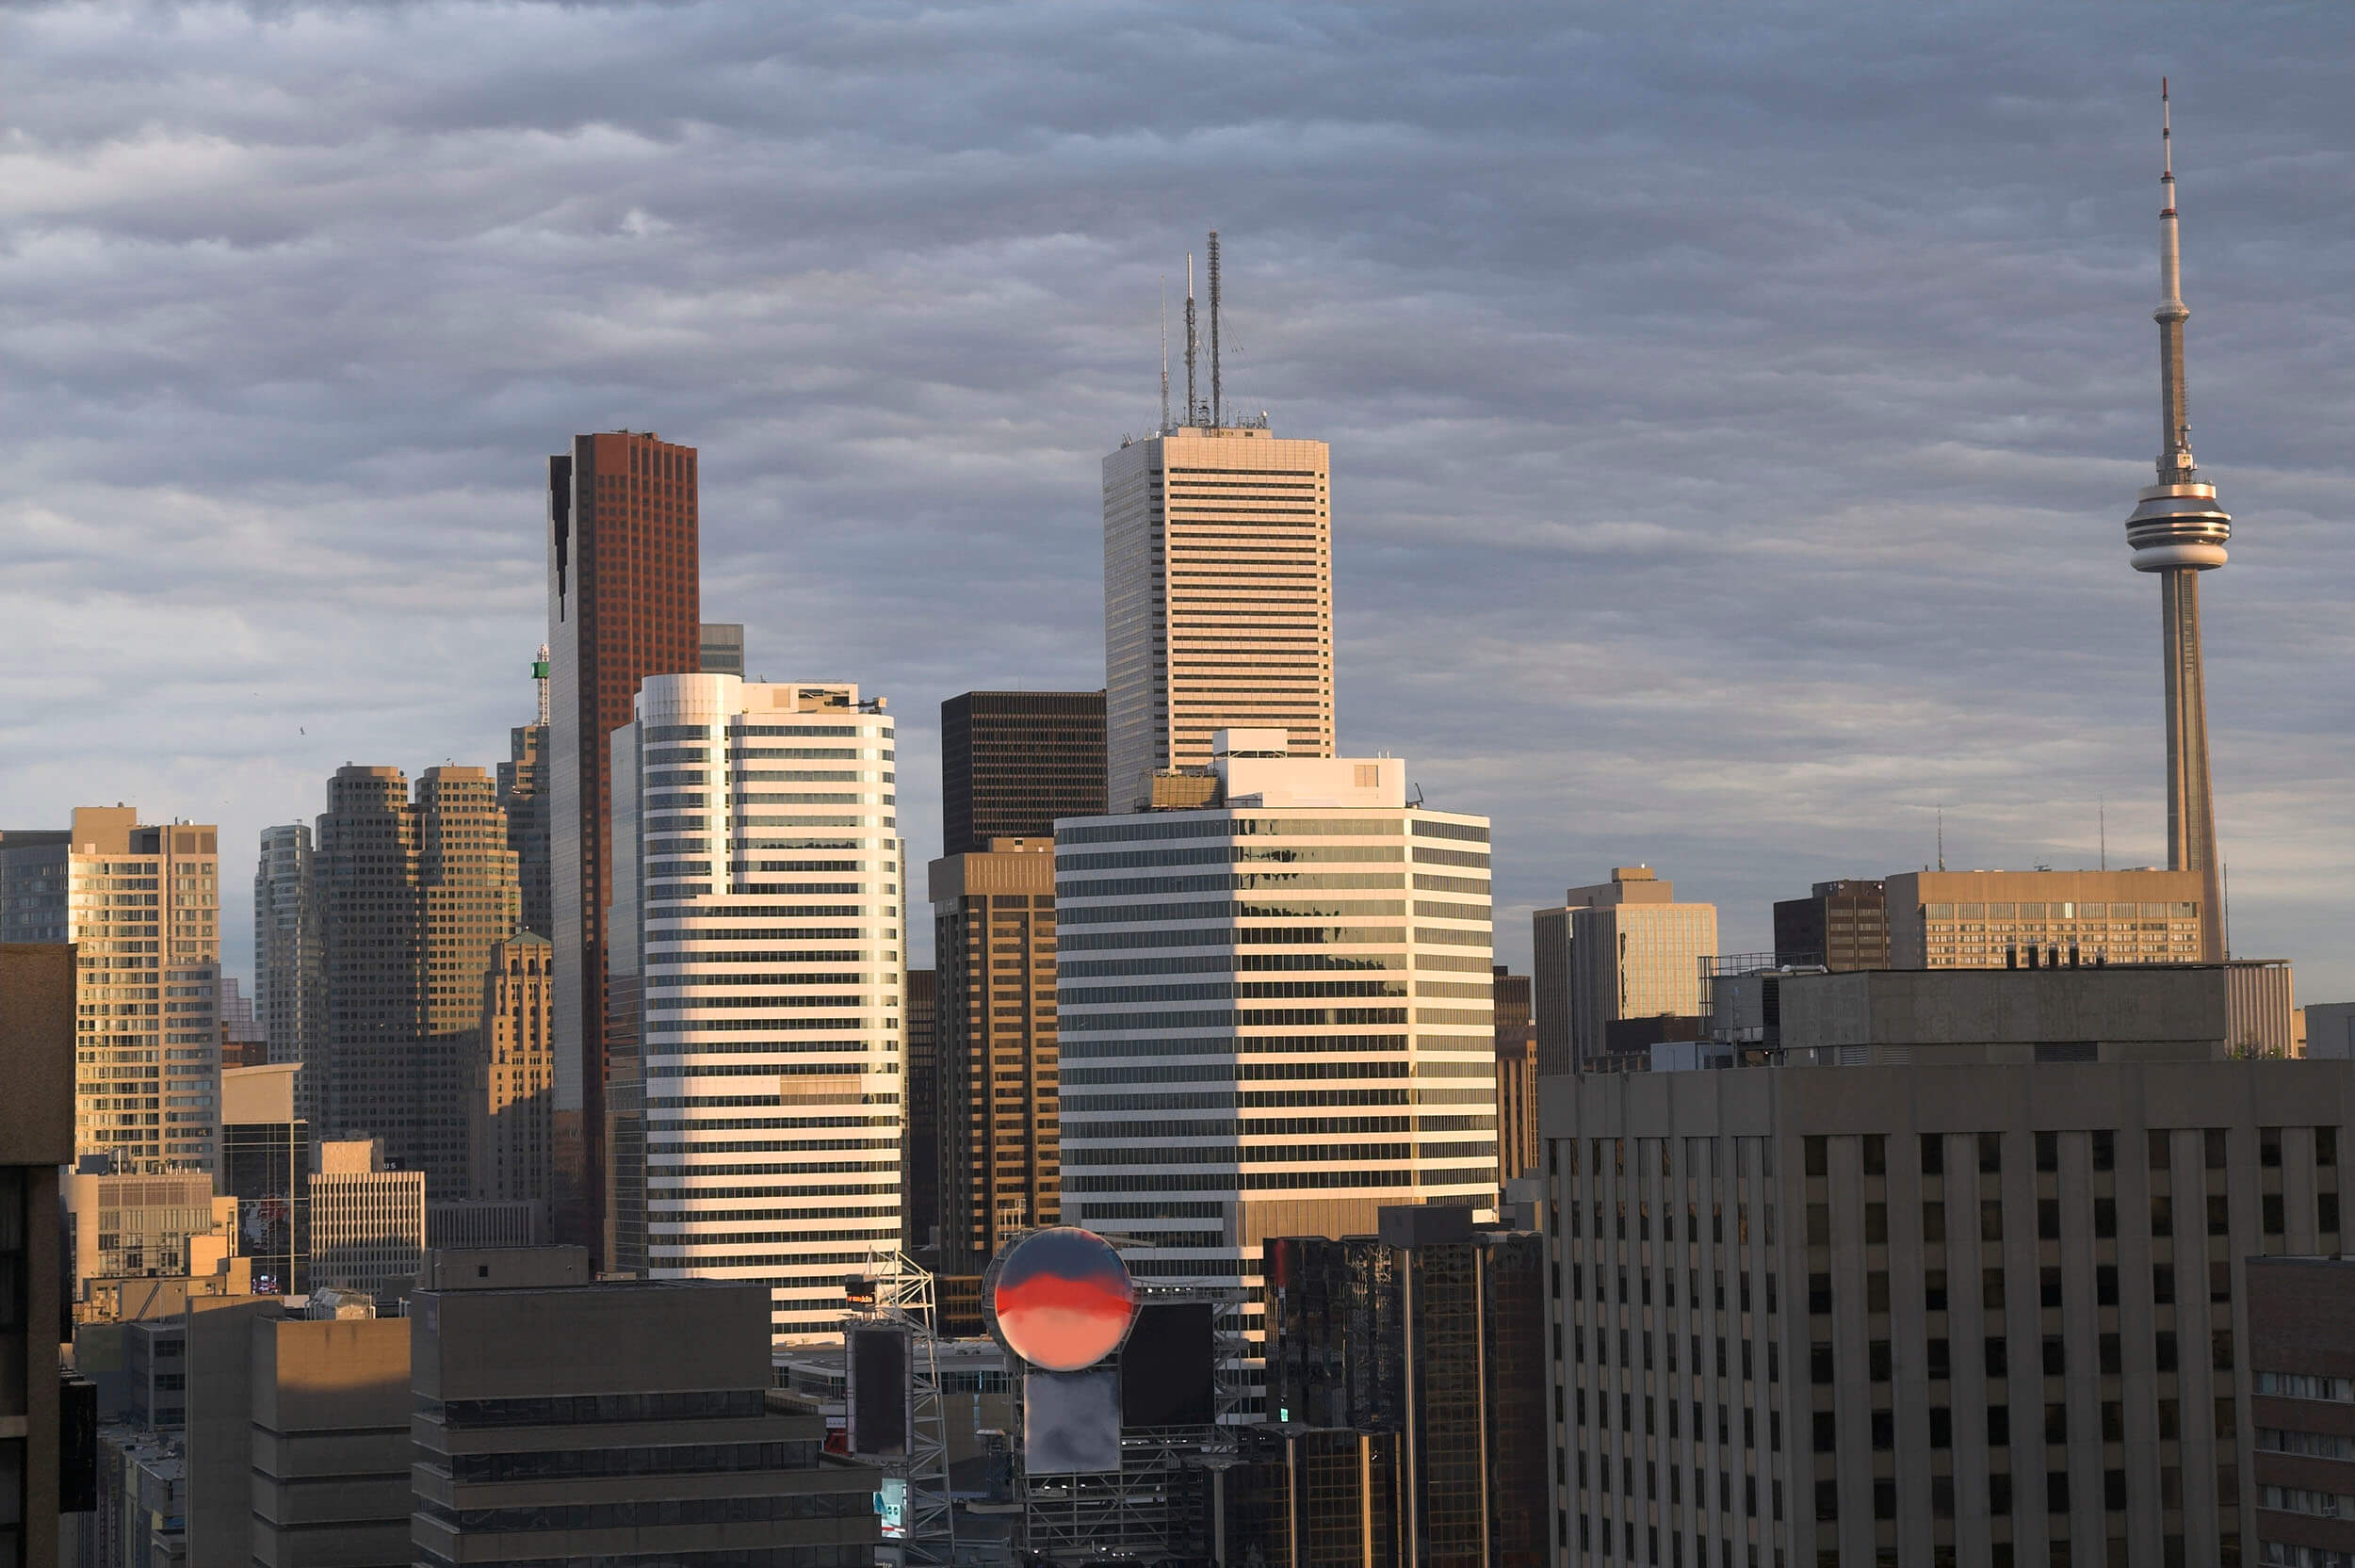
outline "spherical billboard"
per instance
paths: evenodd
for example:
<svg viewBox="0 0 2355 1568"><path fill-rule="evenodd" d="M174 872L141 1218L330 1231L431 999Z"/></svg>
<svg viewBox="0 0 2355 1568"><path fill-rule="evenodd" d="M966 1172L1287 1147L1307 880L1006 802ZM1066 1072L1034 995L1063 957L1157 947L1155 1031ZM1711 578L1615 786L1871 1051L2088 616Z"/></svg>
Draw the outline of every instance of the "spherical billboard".
<svg viewBox="0 0 2355 1568"><path fill-rule="evenodd" d="M1041 1370L1069 1372L1094 1366L1121 1346L1137 1311L1135 1285L1116 1251L1099 1236L1075 1227L1058 1227L1031 1232L1002 1251L992 1264L983 1285L983 1306L994 1336L1013 1354Z"/></svg>

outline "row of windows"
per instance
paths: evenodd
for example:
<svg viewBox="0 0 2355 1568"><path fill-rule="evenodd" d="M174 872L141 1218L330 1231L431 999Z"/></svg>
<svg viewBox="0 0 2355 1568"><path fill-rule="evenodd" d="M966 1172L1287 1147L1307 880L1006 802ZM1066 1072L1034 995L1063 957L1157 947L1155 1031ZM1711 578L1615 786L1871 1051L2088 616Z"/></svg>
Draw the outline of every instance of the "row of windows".
<svg viewBox="0 0 2355 1568"><path fill-rule="evenodd" d="M1105 1005L1141 1002L1331 997L1406 997L1409 993L1405 979L1353 979L1345 980L1299 980L1084 987L1064 987L1057 993L1059 1005Z"/></svg>
<svg viewBox="0 0 2355 1568"><path fill-rule="evenodd" d="M1401 835L1405 828L1401 819L1303 819L1175 815L1172 821L1136 823L1131 819L1112 826L1057 828L1056 845L1125 842L1180 838L1363 836Z"/></svg>
<svg viewBox="0 0 2355 1568"><path fill-rule="evenodd" d="M1294 864L1401 862L1405 857L1404 846L1395 844L1358 846L1277 846L1223 845L1193 849L1173 849L1057 855L1057 873L1200 865L1223 865L1265 862ZM1419 857L1438 851L1418 851Z"/></svg>
<svg viewBox="0 0 2355 1568"><path fill-rule="evenodd" d="M1407 1008L1362 1008L1226 1010L1212 1009L1191 1011L1144 1011L1064 1016L1060 1023L1061 1033L1146 1029L1223 1028L1285 1026L1396 1024L1409 1023ZM1257 1049L1257 1042L1204 1041L1183 1043L1183 1047L1197 1050ZM1134 1052L1138 1043L1126 1042L1123 1048ZM1083 1055L1088 1053L1071 1048L1066 1055Z"/></svg>
<svg viewBox="0 0 2355 1568"><path fill-rule="evenodd" d="M1063 953L1136 948L1235 947L1249 946L1292 946L1403 945L1407 937L1405 927L1294 927L1163 931L1077 933L1063 936L1058 945ZM1430 933L1417 932L1418 940L1432 941Z"/></svg>
<svg viewBox="0 0 2355 1568"><path fill-rule="evenodd" d="M1311 872L1307 873L1261 872L1215 875L1122 878L1062 882L1058 889L1061 899L1237 891L1275 891L1356 889L1401 889L1406 884L1401 873ZM1083 919L1082 912L1065 910L1066 919ZM1184 918L1190 912L1168 911L1170 917Z"/></svg>
<svg viewBox="0 0 2355 1568"><path fill-rule="evenodd" d="M704 1474L813 1468L819 1464L819 1443L812 1440L734 1444L702 1444L506 1453L449 1454L446 1464L433 1464L456 1481L469 1483L671 1474Z"/></svg>
<svg viewBox="0 0 2355 1568"><path fill-rule="evenodd" d="M1266 1063L1232 1062L1179 1066L1144 1065L1098 1068L1064 1066L1060 1074L1064 1087L1084 1084L1132 1084L1153 1082L1230 1082L1238 1080L1406 1077L1414 1064L1396 1059L1370 1060ZM1372 1037L1397 1041L1391 1049L1404 1049L1404 1037Z"/></svg>
<svg viewBox="0 0 2355 1568"><path fill-rule="evenodd" d="M1361 901L1293 899L1247 902L1226 900L1141 905L1064 906L1059 913L1063 926L1145 922L1162 924L1181 920L1222 921L1249 918L1310 918L1341 919L1406 915L1405 900L1365 900ZM1145 946L1185 946L1180 935ZM1065 952L1082 946L1082 943L1066 936L1061 945ZM1219 937L1221 944L1244 940L1243 932ZM1485 920L1488 913L1482 908L1474 917ZM1427 906L1418 905L1417 913L1425 913Z"/></svg>
<svg viewBox="0 0 2355 1568"><path fill-rule="evenodd" d="M1058 971L1063 978L1077 978L1153 974L1291 971L1363 971L1405 969L1407 961L1403 953L1344 955L1279 953L1275 954L1222 954L1125 961L1064 962Z"/></svg>
<svg viewBox="0 0 2355 1568"><path fill-rule="evenodd" d="M1471 1167L1372 1170L1283 1170L1268 1172L1183 1172L1152 1173L1127 1172L1101 1175L1069 1174L1062 1181L1064 1193L1265 1190L1333 1188L1418 1188L1424 1191L1454 1187L1495 1188L1496 1169L1492 1163ZM1139 1264L1131 1263L1131 1271L1142 1271Z"/></svg>

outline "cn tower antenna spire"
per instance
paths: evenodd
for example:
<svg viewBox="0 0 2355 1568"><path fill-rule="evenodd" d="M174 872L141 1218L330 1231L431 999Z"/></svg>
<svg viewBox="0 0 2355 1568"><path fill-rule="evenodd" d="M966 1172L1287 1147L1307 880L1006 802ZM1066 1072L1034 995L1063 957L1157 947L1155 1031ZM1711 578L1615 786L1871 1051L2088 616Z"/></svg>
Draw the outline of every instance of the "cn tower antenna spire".
<svg viewBox="0 0 2355 1568"><path fill-rule="evenodd" d="M1161 281L1161 359L1160 380L1160 421L1157 433L1166 433L1170 428L1169 412L1169 370L1168 365L1166 275L1162 274Z"/></svg>
<svg viewBox="0 0 2355 1568"><path fill-rule="evenodd" d="M2206 724L2199 574L2226 565L2232 519L2217 502L2216 488L2198 474L2188 436L2184 323L2190 314L2182 298L2180 237L2171 137L2171 92L2163 76L2160 266L2161 300L2152 315L2159 329L2162 436L2154 483L2144 488L2126 525L2135 570L2158 574L2161 588L2169 869L2201 874L2201 961L2216 963L2225 957L2221 861L2217 841Z"/></svg>

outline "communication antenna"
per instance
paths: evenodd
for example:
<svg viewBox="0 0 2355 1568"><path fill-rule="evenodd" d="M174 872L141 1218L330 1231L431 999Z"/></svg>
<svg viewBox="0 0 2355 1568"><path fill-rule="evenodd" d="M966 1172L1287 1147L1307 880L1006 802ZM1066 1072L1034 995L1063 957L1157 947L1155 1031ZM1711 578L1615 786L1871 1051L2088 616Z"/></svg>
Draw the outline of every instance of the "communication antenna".
<svg viewBox="0 0 2355 1568"><path fill-rule="evenodd" d="M1186 425L1193 426L1198 424L1196 394L1196 348L1197 345L1196 314L1194 282L1194 254L1189 252L1187 260L1187 280L1184 316L1184 356L1186 371Z"/></svg>
<svg viewBox="0 0 2355 1568"><path fill-rule="evenodd" d="M537 692L538 724L544 728L550 724L550 651L547 644L542 643L532 668Z"/></svg>
<svg viewBox="0 0 2355 1568"><path fill-rule="evenodd" d="M1166 432L1170 427L1169 414L1169 380L1167 333L1166 274L1161 278L1161 316L1160 432Z"/></svg>
<svg viewBox="0 0 2355 1568"><path fill-rule="evenodd" d="M1223 400L1220 345L1221 301L1221 263L1219 235L1217 231L1210 231L1208 238L1208 255L1210 299L1211 423L1214 428L1223 426Z"/></svg>
<svg viewBox="0 0 2355 1568"><path fill-rule="evenodd" d="M1942 872L1946 870L1943 849L1942 818L1942 802L1939 802L1937 808L1937 852L1938 871Z"/></svg>

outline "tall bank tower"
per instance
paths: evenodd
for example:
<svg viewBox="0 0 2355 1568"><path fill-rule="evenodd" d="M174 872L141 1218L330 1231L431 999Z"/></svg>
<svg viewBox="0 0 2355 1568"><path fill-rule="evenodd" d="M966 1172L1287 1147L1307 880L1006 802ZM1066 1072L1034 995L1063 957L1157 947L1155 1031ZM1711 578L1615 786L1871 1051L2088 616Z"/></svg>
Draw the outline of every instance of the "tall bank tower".
<svg viewBox="0 0 2355 1568"><path fill-rule="evenodd" d="M2188 440L2183 326L2189 313L2181 297L2179 239L2167 89L2162 86L2161 301L2153 315L2159 329L2162 406L2162 441L2155 483L2143 489L2126 526L2134 568L2160 574L2165 676L2169 868L2202 873L2201 959L2210 962L2224 959L2221 890L2209 767L2198 574L2225 565L2232 520L2217 503L2215 486L2200 478Z"/></svg>

